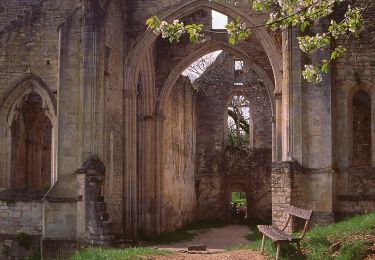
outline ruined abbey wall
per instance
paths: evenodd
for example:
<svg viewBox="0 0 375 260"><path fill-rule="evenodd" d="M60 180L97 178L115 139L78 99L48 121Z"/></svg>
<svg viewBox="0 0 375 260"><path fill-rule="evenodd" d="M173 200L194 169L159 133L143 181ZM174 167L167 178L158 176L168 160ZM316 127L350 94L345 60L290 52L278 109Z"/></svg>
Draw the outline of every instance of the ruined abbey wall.
<svg viewBox="0 0 375 260"><path fill-rule="evenodd" d="M54 1L50 2L44 1L2 1L3 11L1 14L0 31L0 49L1 57L0 62L2 69L0 72L0 94L3 95L7 92L13 83L26 75L34 74L39 77L49 86L51 90L57 90L58 64L58 53L59 39L58 28L68 16L72 14L77 7L80 1L76 0L70 1Z"/></svg>
<svg viewBox="0 0 375 260"><path fill-rule="evenodd" d="M272 109L266 87L259 81L259 77L244 60L244 74L243 85L234 85L234 68L235 60L241 60L241 57L236 57L224 51L199 79L194 84L198 87L197 98L197 179L199 183L197 193L199 218L220 218L224 220L228 220L230 192L246 192L248 203L248 218L270 219L271 215L271 150L272 131L271 127ZM230 147L228 139L228 103L234 95L242 95L249 100L251 121L250 129L251 143L245 148Z"/></svg>
<svg viewBox="0 0 375 260"><path fill-rule="evenodd" d="M280 225L286 216L284 206L293 205L314 210L314 223L328 223L339 217L375 210L375 169L374 71L375 26L369 23L359 39L350 39L347 53L332 64L321 85L307 84L300 74L308 59L299 49L294 29L274 33L262 28L255 28L251 40L230 47L226 33L207 32L204 41L192 45L186 36L174 45L146 30L145 20L153 14L161 14L171 20L185 18L186 22L201 22L210 30L209 8L217 9L232 17L239 16L259 25L264 17L248 10L247 1L240 1L239 6L217 1L190 0L140 1L82 0L2 0L0 6L0 192L11 186L10 169L23 169L23 160L19 160L19 168L11 165L11 120L17 117L20 106L33 90L41 97L44 114L50 119L52 127L51 182L53 186L44 199L25 201L0 196L0 246L9 253L21 252L14 241L17 232L24 232L53 253L63 252L77 242L104 243L115 240L115 235L137 240L142 232L147 235L174 230L193 220L218 218L227 219L230 191L243 188L247 194L250 217L268 218L272 209L273 222ZM235 93L242 93L249 98L253 127L253 142L245 152L227 148L227 101ZM210 52L222 49L231 55L215 82L204 82L194 93L189 82L179 76L194 60ZM233 58L245 60L245 81L243 86L233 85ZM329 49L312 55L312 62L328 56ZM28 194L29 189L22 189L19 194Z"/></svg>
<svg viewBox="0 0 375 260"><path fill-rule="evenodd" d="M106 168L106 177L104 185L104 193L106 197L107 207L108 212L111 212L110 216L110 220L113 230L117 230L121 231L123 224L123 199L124 179L123 175L124 163L124 149L123 145L124 141L123 133L124 123L123 112L124 108L123 95L123 89L124 77L123 72L125 49L124 40L125 42L125 21L121 11L123 7L120 1L114 1L108 6L105 23L105 40L104 63L104 113L105 113L103 130L104 140L104 153L103 157Z"/></svg>
<svg viewBox="0 0 375 260"><path fill-rule="evenodd" d="M165 105L164 114L165 115L163 131L163 198L164 209L163 216L165 220L164 231L172 231L194 220L196 211L195 178L196 166L195 168L196 148L196 118L195 97L191 83L187 78L181 77L176 83Z"/></svg>
<svg viewBox="0 0 375 260"><path fill-rule="evenodd" d="M337 60L332 67L332 75L336 92L335 100L334 121L335 132L334 133L334 152L335 164L337 168L337 197L335 209L338 215L345 216L349 214L357 214L375 210L374 200L375 192L374 166L375 146L374 131L375 127L374 122L374 113L375 109L374 104L375 94L374 90L375 64L375 58L373 54L375 50L375 26L373 22L369 22L366 26L365 30L358 39L353 39L349 41L348 52L342 57ZM363 91L369 101L365 102L365 111L361 111L356 104L354 95L360 91ZM367 130L360 126L367 123L371 128ZM357 162L358 156L365 156L364 160Z"/></svg>

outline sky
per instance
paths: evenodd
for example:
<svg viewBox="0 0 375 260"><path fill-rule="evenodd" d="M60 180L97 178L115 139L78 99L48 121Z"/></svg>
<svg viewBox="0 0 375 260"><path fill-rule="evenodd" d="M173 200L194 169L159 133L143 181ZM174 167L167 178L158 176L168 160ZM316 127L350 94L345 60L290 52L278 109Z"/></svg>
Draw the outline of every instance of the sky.
<svg viewBox="0 0 375 260"><path fill-rule="evenodd" d="M211 53L210 53L200 58L191 64L181 75L188 76L192 82L202 74L208 66L212 64L216 59L217 57L221 52L221 51L222 50ZM225 27L224 27L228 22L228 17L221 13L212 10L212 29L225 29ZM197 67L198 65L199 63L200 70L199 68L200 73L191 73L192 69L192 67ZM206 61L202 67L202 59Z"/></svg>
<svg viewBox="0 0 375 260"><path fill-rule="evenodd" d="M213 10L212 11L212 28L215 29L225 29L225 27L224 27L228 22L228 17L223 14L220 13Z"/></svg>

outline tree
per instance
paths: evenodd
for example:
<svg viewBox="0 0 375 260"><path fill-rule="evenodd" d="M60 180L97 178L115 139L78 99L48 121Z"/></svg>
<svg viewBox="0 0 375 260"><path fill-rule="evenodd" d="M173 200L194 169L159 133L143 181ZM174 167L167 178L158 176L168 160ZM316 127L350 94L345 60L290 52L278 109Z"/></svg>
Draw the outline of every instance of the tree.
<svg viewBox="0 0 375 260"><path fill-rule="evenodd" d="M266 14L268 18L267 23L254 26L249 26L238 18L232 21L225 26L229 37L229 43L233 45L250 37L252 29L255 27L265 26L275 30L285 29L289 27L297 27L303 35L298 38L300 49L307 54L311 54L318 50L325 49L334 41L340 38L346 37L346 44L351 37L358 37L364 28L365 22L363 14L371 7L375 5L375 1L371 0L248 0L253 10ZM147 20L148 29L153 30L155 34L160 34L171 42L178 42L183 34L188 34L191 42L198 42L204 35L203 24L192 24L186 25L178 20L172 22L162 21L156 16L153 16ZM306 64L302 76L309 82L313 82L318 83L322 81L322 73L327 73L329 67L329 63L343 55L347 50L344 44L335 47L332 51L328 60L324 58L320 64ZM330 21L329 25L324 32L315 33L311 28L314 24L325 18ZM333 16L334 12L341 12L343 15ZM213 1L225 1L223 0L210 0Z"/></svg>

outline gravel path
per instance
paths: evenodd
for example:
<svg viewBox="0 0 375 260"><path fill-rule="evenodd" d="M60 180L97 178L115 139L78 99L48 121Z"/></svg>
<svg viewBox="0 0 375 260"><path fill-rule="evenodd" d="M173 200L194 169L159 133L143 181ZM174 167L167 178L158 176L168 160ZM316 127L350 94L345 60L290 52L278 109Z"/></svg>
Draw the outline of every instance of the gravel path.
<svg viewBox="0 0 375 260"><path fill-rule="evenodd" d="M196 254L180 253L171 255L155 257L153 258L149 258L147 259L158 260L198 260L196 259L203 260L264 260L265 258L258 252L257 252L250 250L237 250L239 251L235 251L210 254Z"/></svg>
<svg viewBox="0 0 375 260"><path fill-rule="evenodd" d="M257 260L264 259L259 253L251 250L238 250L229 252L225 252L224 249L238 245L249 243L245 236L252 232L250 230L247 226L241 225L228 225L222 228L210 229L210 230L196 235L193 240L161 245L157 245L156 248L176 251L179 253L171 255L153 257L150 259L167 260L181 260L185 259L189 260L198 259L203 259L212 260L210 259L224 260L228 259L245 260L252 259ZM207 252L195 253L187 252L187 247L191 245L207 245Z"/></svg>

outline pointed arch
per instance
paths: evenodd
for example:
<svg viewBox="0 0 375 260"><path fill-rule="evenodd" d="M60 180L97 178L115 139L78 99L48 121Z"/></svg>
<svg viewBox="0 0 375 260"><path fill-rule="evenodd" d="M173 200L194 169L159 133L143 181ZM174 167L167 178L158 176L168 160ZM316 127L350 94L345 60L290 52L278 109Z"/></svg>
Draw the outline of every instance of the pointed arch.
<svg viewBox="0 0 375 260"><path fill-rule="evenodd" d="M370 105L371 139L370 143L371 149L371 159L370 166L375 166L375 124L373 124L375 116L375 90L371 82L364 81L360 83L352 86L348 90L346 94L347 110L347 148L348 166L353 166L353 162L354 140L353 128L354 126L353 122L354 116L353 101L356 94L360 92L363 92L367 94L370 100Z"/></svg>
<svg viewBox="0 0 375 260"><path fill-rule="evenodd" d="M32 93L38 95L41 99L41 107L45 116L49 119L52 128L51 161L51 185L56 181L55 157L56 153L55 152L56 142L55 142L57 127L55 127L57 123L56 112L56 99L51 91L45 83L38 77L34 75L30 75L17 80L9 87L9 91L3 97L0 108L0 186L2 188L9 188L10 185L12 138L12 132L11 130L12 124L19 113L17 110L22 106L23 101Z"/></svg>

